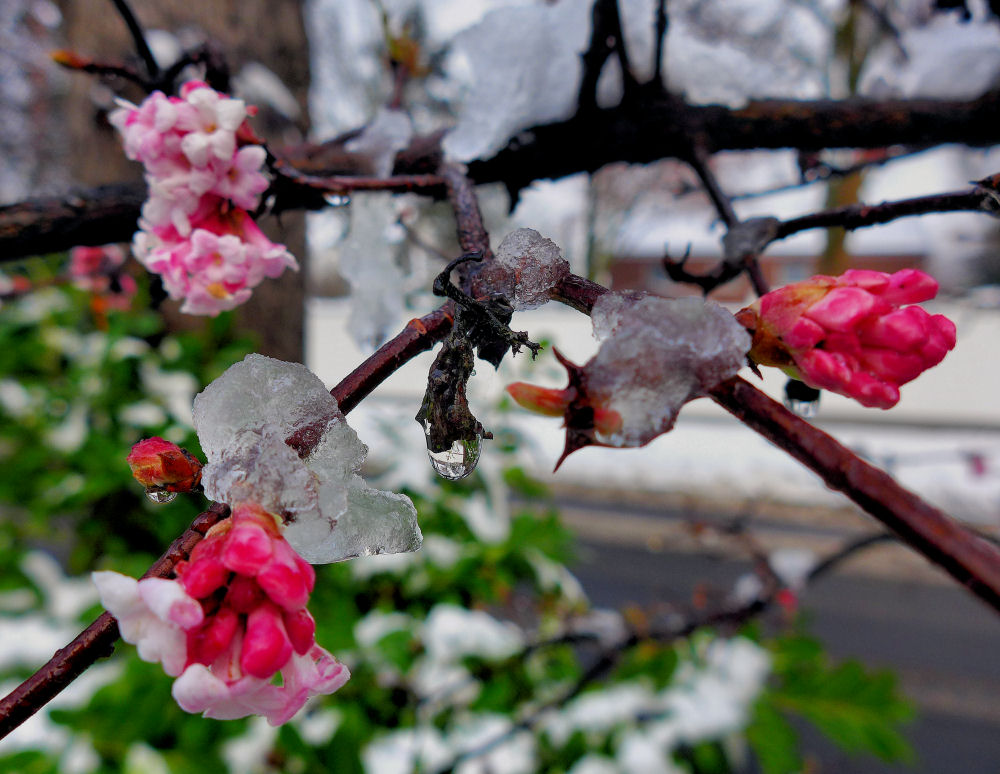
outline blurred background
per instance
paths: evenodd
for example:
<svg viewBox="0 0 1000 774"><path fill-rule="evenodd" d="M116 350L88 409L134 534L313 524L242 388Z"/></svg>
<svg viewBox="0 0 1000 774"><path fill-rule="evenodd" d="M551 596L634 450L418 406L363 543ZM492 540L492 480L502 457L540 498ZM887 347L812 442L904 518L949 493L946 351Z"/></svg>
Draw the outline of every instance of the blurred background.
<svg viewBox="0 0 1000 774"><path fill-rule="evenodd" d="M494 433L473 476L456 483L434 477L415 420L432 355L424 353L393 376L348 417L371 451L365 476L415 499L426 541L419 554L370 558L319 568L314 603L319 642L351 666L353 680L279 731L253 721L217 722L184 715L169 698L169 679L125 645L0 745L0 770L15 772L362 771L557 772L996 772L1000 766L1000 621L942 573L880 534L880 527L802 467L706 400L687 405L675 429L639 450L584 449L551 474L564 440L558 421L519 414L503 396L503 385L522 379L557 387L565 382L550 347L581 363L597 351L588 318L554 304L515 316L512 326L547 344L537 361L509 357L497 372L481 363L469 388L473 412ZM5 263L0 294L0 661L5 688L14 688L100 611L86 573L100 568L139 575L204 506L202 497L151 504L132 481L123 457L138 438L158 434L198 452L189 417L192 396L248 351L304 362L330 386L412 318L436 308L430 282L459 250L448 205L412 195L371 194L329 198L324 211L263 218L262 226L297 255L304 270L261 285L245 307L210 320L182 316L130 261L96 285L72 274L65 254ZM276 149L341 138L329 171L368 151L372 169L416 136L455 126L445 148L460 159L488 158L518 131L572 114L579 85L574 67L590 36L591 3L585 0L220 2L204 5L133 2L161 64L208 40L225 55L234 93L261 108L253 127ZM979 213L949 213L855 231L810 230L770 246L760 264L773 286L850 267L927 270L942 282L942 294L927 307L956 321L959 344L940 366L904 388L899 406L884 413L829 394L796 410L926 499L993 537L1000 526L1000 410L995 399L1000 327L1000 264L996 221ZM1000 26L986 3L812 0L725 3L670 0L662 80L692 102L742 106L750 98L926 97L968 99L998 86ZM118 62L134 56L124 23L105 0L0 0L0 204L141 178L106 121L116 95L141 99L130 84L58 70L48 53L60 47ZM558 244L575 272L609 285L675 296L699 291L670 281L661 260L689 254L688 269L706 272L722 258L722 226L696 175L680 161L618 165L513 191L498 183L477 189L493 246L514 228L532 227ZM788 218L855 202L877 202L959 189L1000 169L1000 154L991 149L892 147L878 151L719 153L711 168L740 215ZM657 4L652 0L619 3L631 70L650 78ZM680 637L685 623L761 596L770 573L782 587L763 614ZM612 57L597 86L602 107L621 99L622 69ZM734 311L754 298L742 277L711 294ZM768 373L762 388L780 400L787 379Z"/></svg>

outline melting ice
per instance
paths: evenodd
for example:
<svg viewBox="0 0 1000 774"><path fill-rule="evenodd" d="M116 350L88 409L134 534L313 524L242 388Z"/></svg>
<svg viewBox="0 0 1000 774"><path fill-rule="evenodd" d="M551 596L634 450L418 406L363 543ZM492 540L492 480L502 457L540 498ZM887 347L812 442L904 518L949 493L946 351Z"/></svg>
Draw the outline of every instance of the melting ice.
<svg viewBox="0 0 1000 774"><path fill-rule="evenodd" d="M750 336L728 311L715 303L695 298L668 299L635 292L612 292L601 296L592 310L593 334L602 341L599 351L585 367L589 393L622 417L622 428L612 436L599 438L602 442L617 446L640 446L671 428L682 405L734 374L743 366L750 343Z"/></svg>
<svg viewBox="0 0 1000 774"><path fill-rule="evenodd" d="M364 555L410 551L420 548L421 536L413 505L407 497L369 487L358 473L368 450L348 424L321 380L304 366L253 354L231 367L194 399L194 424L208 461L201 476L207 497L232 505L249 499L285 519L285 538L310 563L327 563Z"/></svg>
<svg viewBox="0 0 1000 774"><path fill-rule="evenodd" d="M522 311L536 308L549 301L549 290L571 271L569 264L562 256L560 248L552 241L533 229L521 228L507 235L497 249L494 261L482 269L482 277L491 289L502 293L509 300L515 311Z"/></svg>

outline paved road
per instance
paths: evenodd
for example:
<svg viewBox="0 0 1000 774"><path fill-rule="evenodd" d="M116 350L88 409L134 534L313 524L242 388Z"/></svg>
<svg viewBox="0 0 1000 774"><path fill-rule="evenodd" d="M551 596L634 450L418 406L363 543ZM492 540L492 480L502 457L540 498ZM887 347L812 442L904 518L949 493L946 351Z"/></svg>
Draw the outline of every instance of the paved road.
<svg viewBox="0 0 1000 774"><path fill-rule="evenodd" d="M823 640L834 657L855 657L870 665L891 667L898 672L905 693L916 703L920 716L910 727L909 736L920 758L916 767L889 766L869 758L849 758L806 729L803 736L806 749L814 752L823 767L814 773L863 774L929 773L1000 774L1000 619L963 590L924 571L906 582L878 577L878 568L860 566L852 572L831 574L815 582L802 604L812 619L811 631ZM689 514L645 508L620 508L617 520L606 505L568 497L560 504L569 523L580 528L582 539L580 560L575 570L594 603L603 607L688 600L697 583L707 581L723 590L750 568L748 562L675 550L661 539L664 529L669 534ZM811 535L799 525L788 526L795 539L807 545L830 538L827 534ZM598 526L613 518L619 525L612 538ZM781 526L770 520L767 529L780 541Z"/></svg>

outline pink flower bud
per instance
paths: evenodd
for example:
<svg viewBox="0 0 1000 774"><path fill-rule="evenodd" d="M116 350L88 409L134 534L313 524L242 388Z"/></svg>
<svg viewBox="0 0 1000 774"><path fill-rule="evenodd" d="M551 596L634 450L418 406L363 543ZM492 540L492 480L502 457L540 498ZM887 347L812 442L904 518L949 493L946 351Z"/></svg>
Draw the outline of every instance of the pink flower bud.
<svg viewBox="0 0 1000 774"><path fill-rule="evenodd" d="M153 437L139 442L134 445L126 459L132 471L133 477L142 485L148 489L173 492L190 492L200 481L202 464L192 455L178 446L159 437Z"/></svg>
<svg viewBox="0 0 1000 774"><path fill-rule="evenodd" d="M245 674L267 680L287 663L293 652L292 644L286 631L278 607L266 602L247 616L246 632L240 659L240 667Z"/></svg>
<svg viewBox="0 0 1000 774"><path fill-rule="evenodd" d="M264 715L273 726L286 722L314 695L334 693L350 677L345 667L315 643L315 622L305 607L316 578L313 568L294 552L282 535L273 516L255 504L244 503L235 508L231 518L214 525L192 551L188 561L176 564L177 580L147 579L140 582L112 573L94 573L107 609L118 619L124 639L137 644L142 659L162 662L167 673L178 677L172 693L183 709L219 719L237 718L252 714ZM279 671L282 678L279 684L272 680Z"/></svg>
<svg viewBox="0 0 1000 774"><path fill-rule="evenodd" d="M315 621L309 612L304 607L297 610L283 612L283 623L296 653L302 655L309 651L315 643Z"/></svg>
<svg viewBox="0 0 1000 774"><path fill-rule="evenodd" d="M187 631L187 636L186 640L188 663L196 663L211 665L231 644L240 626L240 619L238 614L230 608L223 606L207 619L201 627Z"/></svg>
<svg viewBox="0 0 1000 774"><path fill-rule="evenodd" d="M547 416L559 417L563 415L572 398L569 388L561 389L547 388L520 382L516 382L506 386L506 390L515 401L522 407L530 411Z"/></svg>
<svg viewBox="0 0 1000 774"><path fill-rule="evenodd" d="M955 325L943 315L931 315L919 306L899 306L933 299L939 286L932 277L916 269L904 269L891 275L867 270L850 270L838 278L819 276L772 291L736 315L738 320L753 333L753 347L748 355L759 364L780 367L813 387L827 389L851 397L868 407L890 408L899 401L899 387L941 361L956 344Z"/></svg>

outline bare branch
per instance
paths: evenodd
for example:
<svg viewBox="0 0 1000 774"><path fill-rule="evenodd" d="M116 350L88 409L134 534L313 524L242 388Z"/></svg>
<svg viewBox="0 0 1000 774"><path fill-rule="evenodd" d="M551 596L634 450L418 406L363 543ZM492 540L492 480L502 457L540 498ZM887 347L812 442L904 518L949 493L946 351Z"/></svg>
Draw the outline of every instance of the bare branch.
<svg viewBox="0 0 1000 774"><path fill-rule="evenodd" d="M859 203L783 221L777 227L774 240L780 240L798 232L815 228L839 227L849 230L883 224L902 218L934 213L967 211L978 212L996 217L1000 214L1000 206L995 177L981 181L972 189L886 202L873 205Z"/></svg>
<svg viewBox="0 0 1000 774"><path fill-rule="evenodd" d="M144 63L150 81L155 81L159 76L160 68L149 46L141 25L126 0L112 0L113 4L127 26L138 54Z"/></svg>

